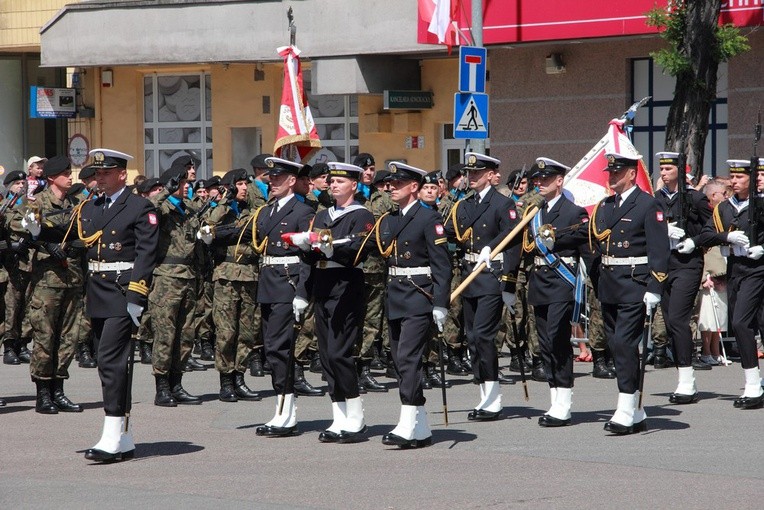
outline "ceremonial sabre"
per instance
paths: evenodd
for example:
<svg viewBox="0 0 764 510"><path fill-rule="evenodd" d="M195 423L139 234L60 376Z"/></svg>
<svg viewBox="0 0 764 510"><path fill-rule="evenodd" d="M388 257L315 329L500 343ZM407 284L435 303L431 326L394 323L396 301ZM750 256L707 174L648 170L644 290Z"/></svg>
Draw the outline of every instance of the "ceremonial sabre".
<svg viewBox="0 0 764 510"><path fill-rule="evenodd" d="M709 288L712 304L714 311L714 317L720 344L722 351L723 361L725 366L732 364L728 360L726 355L726 351L724 346L724 342L722 338L720 321L719 319L718 310L719 306L716 297L716 293L713 288Z"/></svg>
<svg viewBox="0 0 764 510"><path fill-rule="evenodd" d="M529 401L529 394L527 382L524 365L525 359L524 350L523 348L524 342L521 344L519 339L517 326L515 322L515 315L510 312L510 321L514 338L517 345L514 349L519 362L519 367L524 393L524 397L525 401Z"/></svg>
<svg viewBox="0 0 764 510"><path fill-rule="evenodd" d="M286 379L281 394L281 400L279 404L278 415L282 415L287 390L294 378L295 352L294 354L296 341L302 327L303 321L302 316L299 321L296 320L293 327L293 337L290 343L288 354ZM304 311L302 315L306 315Z"/></svg>
<svg viewBox="0 0 764 510"><path fill-rule="evenodd" d="M443 347L445 342L444 334L440 330L437 336L439 349L440 367L440 372L442 383L441 387L442 391L442 400L445 426L448 426L447 390L446 387L446 376Z"/></svg>
<svg viewBox="0 0 764 510"><path fill-rule="evenodd" d="M638 405L638 409L642 409L643 404L645 369L646 371L647 357L647 346L648 340L651 336L653 323L654 312L651 307L647 312L642 340L642 353L638 388L640 393Z"/></svg>

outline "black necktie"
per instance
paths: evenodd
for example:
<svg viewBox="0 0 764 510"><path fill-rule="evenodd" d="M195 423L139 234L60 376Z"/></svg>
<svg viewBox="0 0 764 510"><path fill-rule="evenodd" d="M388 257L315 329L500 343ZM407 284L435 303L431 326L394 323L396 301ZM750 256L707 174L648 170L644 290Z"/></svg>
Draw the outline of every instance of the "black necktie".
<svg viewBox="0 0 764 510"><path fill-rule="evenodd" d="M620 207L622 200L622 195L618 194L616 194L615 197L615 206L616 208Z"/></svg>
<svg viewBox="0 0 764 510"><path fill-rule="evenodd" d="M112 200L110 197L106 197L105 201L104 202L104 211L105 211L110 207Z"/></svg>
<svg viewBox="0 0 764 510"><path fill-rule="evenodd" d="M275 215L278 212L279 208L279 201L276 201L273 206L273 208L271 212L271 216Z"/></svg>

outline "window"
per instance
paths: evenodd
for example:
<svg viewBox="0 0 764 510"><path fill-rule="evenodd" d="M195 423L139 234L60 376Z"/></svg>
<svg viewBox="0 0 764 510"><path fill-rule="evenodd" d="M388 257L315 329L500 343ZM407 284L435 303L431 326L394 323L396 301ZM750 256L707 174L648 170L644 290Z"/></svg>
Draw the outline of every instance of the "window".
<svg viewBox="0 0 764 510"><path fill-rule="evenodd" d="M181 75L165 75L155 74L144 77L144 132L145 172L148 177L158 177L163 171L168 169L177 158L189 154L201 161L197 173L197 179L205 179L212 174L212 137L211 78L207 73Z"/></svg>
<svg viewBox="0 0 764 510"><path fill-rule="evenodd" d="M358 95L314 95L308 94L308 102L322 147L307 163L312 164L319 162L335 161L351 163L353 159L359 152ZM303 80L305 91L311 91L310 83L311 75L309 70L303 70Z"/></svg>
<svg viewBox="0 0 764 510"><path fill-rule="evenodd" d="M653 62L651 58L632 59L632 103L646 96L652 96L652 100L638 111L634 121L633 142L643 157L654 178L656 165L654 154L665 149L666 123L675 85L675 78L663 73L662 69ZM717 98L711 106L709 121L709 130L705 146L703 167L704 173L715 176L718 169L725 169L728 157L727 118L727 63L719 64L717 88Z"/></svg>
<svg viewBox="0 0 764 510"><path fill-rule="evenodd" d="M464 139L457 139L453 137L453 123L442 124L441 153L441 167L444 174L451 165L464 162L464 153L470 150L469 145L470 140ZM490 139L485 139L486 155L490 155Z"/></svg>

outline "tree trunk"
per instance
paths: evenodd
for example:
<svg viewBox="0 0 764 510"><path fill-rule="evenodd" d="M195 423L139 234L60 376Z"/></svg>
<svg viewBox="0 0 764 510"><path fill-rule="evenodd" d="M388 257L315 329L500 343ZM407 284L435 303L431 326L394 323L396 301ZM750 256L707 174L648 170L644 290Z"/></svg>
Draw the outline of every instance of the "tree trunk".
<svg viewBox="0 0 764 510"><path fill-rule="evenodd" d="M673 100L668 114L665 144L668 150L679 151L682 143L682 125L685 121L689 124L686 145L687 161L696 177L703 173L703 166L705 143L708 131L709 112L716 97L718 62L716 54L717 41L715 33L720 15L721 0L686 0L686 20L684 38L680 51L688 57L690 68L676 75L676 85Z"/></svg>

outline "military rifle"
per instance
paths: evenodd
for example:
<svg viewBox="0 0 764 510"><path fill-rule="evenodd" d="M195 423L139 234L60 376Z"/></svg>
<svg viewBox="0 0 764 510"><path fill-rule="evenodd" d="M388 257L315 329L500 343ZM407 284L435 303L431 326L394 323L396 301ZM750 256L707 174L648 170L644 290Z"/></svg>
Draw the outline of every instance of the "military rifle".
<svg viewBox="0 0 764 510"><path fill-rule="evenodd" d="M757 200L758 190L757 186L758 176L758 166L757 146L761 136L761 109L759 108L757 123L754 130L753 153L750 163L749 197L748 214L749 229L748 236L751 245L758 245L758 222L760 221L761 209L761 201Z"/></svg>
<svg viewBox="0 0 764 510"><path fill-rule="evenodd" d="M687 195L687 158L686 154L688 130L689 130L688 121L685 119L682 124L678 150L678 163L677 161L678 175L677 187L679 206L679 212L678 217L673 219L677 222L677 227L684 230L687 226L687 222L689 214L690 201Z"/></svg>

